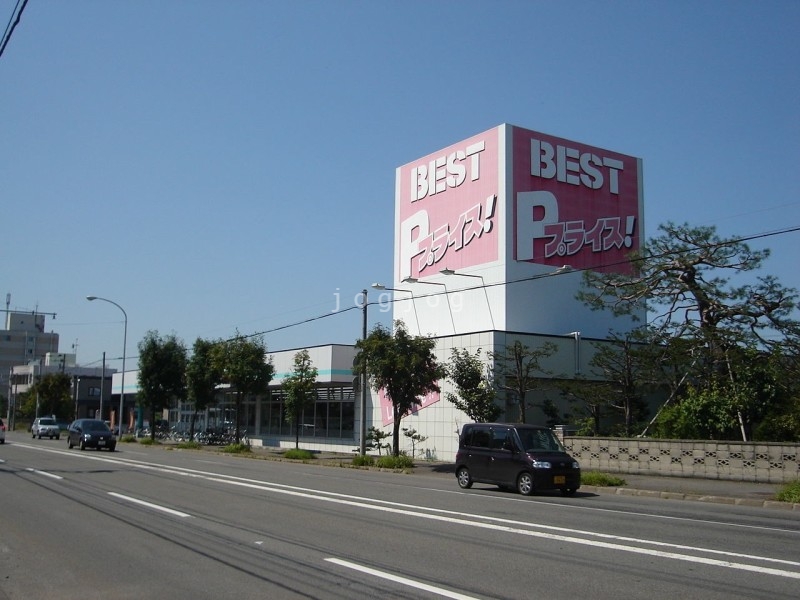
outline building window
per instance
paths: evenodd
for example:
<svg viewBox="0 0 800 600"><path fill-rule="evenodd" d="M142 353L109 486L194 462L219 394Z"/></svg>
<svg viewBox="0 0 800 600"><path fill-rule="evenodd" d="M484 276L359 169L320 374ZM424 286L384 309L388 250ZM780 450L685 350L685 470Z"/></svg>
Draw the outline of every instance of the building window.
<svg viewBox="0 0 800 600"><path fill-rule="evenodd" d="M313 408L305 410L300 419L301 426L300 435L305 438L317 438L354 439L355 425L355 394L351 386L317 387L317 399ZM279 389L275 389L263 404L261 421L262 433L269 435L290 436L295 434L294 424L287 422L285 417L284 393Z"/></svg>

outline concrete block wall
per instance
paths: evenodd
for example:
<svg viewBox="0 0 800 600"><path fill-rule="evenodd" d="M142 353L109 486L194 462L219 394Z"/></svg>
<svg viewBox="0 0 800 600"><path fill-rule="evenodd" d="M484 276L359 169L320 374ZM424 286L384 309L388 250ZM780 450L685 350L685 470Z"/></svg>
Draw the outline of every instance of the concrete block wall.
<svg viewBox="0 0 800 600"><path fill-rule="evenodd" d="M800 479L800 444L735 442L581 437L567 436L562 439L568 452L579 461L583 470L597 470L614 473L646 474L771 483L786 483Z"/></svg>

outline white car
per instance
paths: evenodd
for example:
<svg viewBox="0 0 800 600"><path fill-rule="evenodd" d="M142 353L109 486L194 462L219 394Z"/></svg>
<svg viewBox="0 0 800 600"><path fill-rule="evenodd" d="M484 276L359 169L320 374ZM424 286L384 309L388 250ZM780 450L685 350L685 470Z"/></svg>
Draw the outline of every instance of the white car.
<svg viewBox="0 0 800 600"><path fill-rule="evenodd" d="M32 437L35 438L49 437L51 439L60 439L60 428L55 419L51 417L36 418L31 429Z"/></svg>

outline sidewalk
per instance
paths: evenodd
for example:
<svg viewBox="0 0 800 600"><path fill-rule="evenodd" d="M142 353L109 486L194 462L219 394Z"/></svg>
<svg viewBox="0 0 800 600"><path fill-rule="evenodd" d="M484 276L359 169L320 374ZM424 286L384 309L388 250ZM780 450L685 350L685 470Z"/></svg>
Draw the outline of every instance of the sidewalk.
<svg viewBox="0 0 800 600"><path fill-rule="evenodd" d="M773 508L800 512L800 504L775 501L775 495L783 486L778 484L661 476L655 475L621 474L615 473L614 476L624 480L626 485L618 487L607 487L582 485L578 493L606 494L642 496L678 500L685 500L756 507ZM454 478L454 465L448 463L434 463L420 462L415 465L414 472L419 474L430 473Z"/></svg>

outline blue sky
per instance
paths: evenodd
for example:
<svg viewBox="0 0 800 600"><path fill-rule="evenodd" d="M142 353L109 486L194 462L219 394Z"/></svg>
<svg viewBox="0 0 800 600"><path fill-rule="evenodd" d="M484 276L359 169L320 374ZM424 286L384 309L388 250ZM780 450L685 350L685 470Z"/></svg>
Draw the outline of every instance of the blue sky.
<svg viewBox="0 0 800 600"><path fill-rule="evenodd" d="M138 343L149 329L178 335L189 348L197 337L212 339L263 332L270 351L329 343L353 343L361 334L361 311L353 308L357 292L377 281L391 286L395 168L504 122L643 158L646 237L665 221L716 226L722 236L750 236L800 226L800 40L800 2L579 2L442 2L194 0L30 0L0 62L0 103L3 119L0 141L0 299L11 293L11 308L58 313L46 326L60 334L62 352L76 347L81 365L121 356L123 318L115 306L84 300L91 293L121 304L128 314L127 355L135 361ZM773 250L762 274L775 274L785 286L800 288L797 264L799 232L756 239L750 246ZM17 0L0 0L0 24L10 18ZM371 308L370 325L390 318Z"/></svg>

